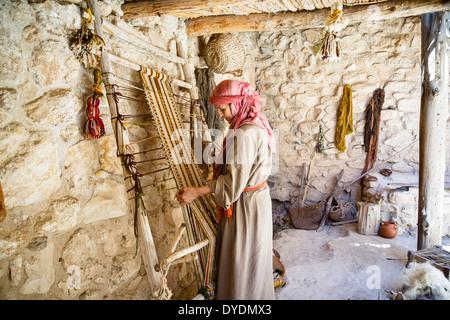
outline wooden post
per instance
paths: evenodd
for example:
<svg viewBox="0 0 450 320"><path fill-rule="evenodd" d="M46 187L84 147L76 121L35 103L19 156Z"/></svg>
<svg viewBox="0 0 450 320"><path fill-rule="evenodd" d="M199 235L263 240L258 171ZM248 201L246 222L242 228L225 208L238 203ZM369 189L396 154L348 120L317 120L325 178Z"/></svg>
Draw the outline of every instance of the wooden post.
<svg viewBox="0 0 450 320"><path fill-rule="evenodd" d="M147 217L140 212L138 212L136 217L138 226L139 238L139 246L149 281L152 291L153 295L161 285L162 273L155 270L155 266L158 262L156 251L149 223ZM106 92L111 94L111 85L115 85L115 79L109 55L105 47L103 48L100 68L103 74L107 74L103 78ZM87 4L95 18L94 23L94 30L97 35L103 38L101 16L99 12L97 0L87 0ZM124 154L128 153L125 147L129 142L127 132L123 132L123 139L118 139L117 126L112 125L116 139L117 147L120 153ZM114 96L107 94L107 98L111 117L117 116L115 108L115 103ZM126 190L129 190L131 186L131 179L126 179ZM136 209L134 205L134 197L129 203L132 210ZM129 176L130 174L124 165L123 166L124 175Z"/></svg>
<svg viewBox="0 0 450 320"><path fill-rule="evenodd" d="M420 114L420 148L418 226L418 233L417 250L426 249L441 244L442 236L445 159L446 125L448 117L448 67L447 34L449 12L438 12L434 13L423 14L421 18L422 38L422 92Z"/></svg>

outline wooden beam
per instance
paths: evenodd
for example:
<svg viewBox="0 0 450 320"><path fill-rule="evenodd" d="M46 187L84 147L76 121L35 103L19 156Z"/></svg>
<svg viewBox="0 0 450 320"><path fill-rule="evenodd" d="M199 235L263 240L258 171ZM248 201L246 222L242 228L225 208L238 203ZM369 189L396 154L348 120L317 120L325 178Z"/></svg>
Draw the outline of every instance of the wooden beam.
<svg viewBox="0 0 450 320"><path fill-rule="evenodd" d="M122 40L132 45L143 49L152 54L157 55L166 59L169 61L177 63L184 64L185 60L171 53L153 45L144 40L137 37L127 32L121 28L115 25L104 19L102 22L102 29L109 34Z"/></svg>
<svg viewBox="0 0 450 320"><path fill-rule="evenodd" d="M329 8L320 10L291 12L283 12L272 14L261 13L242 16L233 15L209 16L187 20L186 25L187 36L192 37L211 34L250 31L284 30L295 29L322 28L330 12ZM347 7L343 10L345 17L349 18L350 23L359 23L370 19L375 21L420 15L426 13L441 11L449 8L448 2L444 0L407 0L405 1L395 0L376 4Z"/></svg>
<svg viewBox="0 0 450 320"><path fill-rule="evenodd" d="M251 4L260 0L182 0L184 1L176 0L153 0L151 1L134 1L123 4L121 8L124 14L123 18L128 19L165 14L168 14L176 16L182 16L184 12L189 12L211 10L211 12L217 12L217 10L226 9L232 6Z"/></svg>
<svg viewBox="0 0 450 320"><path fill-rule="evenodd" d="M417 246L418 250L431 248L435 245L440 245L442 240L444 184L445 177L446 127L448 116L448 67L447 32L450 16L449 12L439 12L422 15L421 21L422 33L422 92L420 114L420 121L419 190L418 221L418 239Z"/></svg>
<svg viewBox="0 0 450 320"><path fill-rule="evenodd" d="M139 233L139 246L153 296L161 284L162 274L154 270L155 266L158 262L157 254L150 227L147 216L143 215L141 211L137 214ZM111 86L115 84L115 78L112 67L110 57L105 47L102 48L102 57L100 63L100 68L103 74L108 75L103 77L111 117L117 116L115 106L114 96L107 93L111 93ZM103 38L102 23L97 0L87 0L87 4L95 18L94 23L94 30L97 35ZM113 125L113 129L116 139L117 147L120 153L127 153L126 145L129 144L129 138L127 132L123 129L122 137L118 138L118 128ZM135 209L134 198L128 202L131 210ZM131 179L126 179L126 191L130 188ZM126 167L123 165L124 176L130 175Z"/></svg>

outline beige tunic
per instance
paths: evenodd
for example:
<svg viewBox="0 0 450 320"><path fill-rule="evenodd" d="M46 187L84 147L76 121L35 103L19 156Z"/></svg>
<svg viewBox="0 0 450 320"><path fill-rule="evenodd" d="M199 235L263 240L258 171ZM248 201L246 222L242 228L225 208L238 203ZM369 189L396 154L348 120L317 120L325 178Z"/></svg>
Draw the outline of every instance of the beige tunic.
<svg viewBox="0 0 450 320"><path fill-rule="evenodd" d="M209 183L216 201L218 205L227 208L233 203L233 213L231 222L225 215L219 222L216 251L217 278L216 299L221 300L248 300L275 299L274 293L272 257L272 207L269 187L267 185L259 190L243 192L244 188L254 187L267 179L270 174L272 158L272 152L269 148L267 135L264 130L254 125L244 125L240 129L235 140L234 148L234 163L227 162L218 178Z"/></svg>

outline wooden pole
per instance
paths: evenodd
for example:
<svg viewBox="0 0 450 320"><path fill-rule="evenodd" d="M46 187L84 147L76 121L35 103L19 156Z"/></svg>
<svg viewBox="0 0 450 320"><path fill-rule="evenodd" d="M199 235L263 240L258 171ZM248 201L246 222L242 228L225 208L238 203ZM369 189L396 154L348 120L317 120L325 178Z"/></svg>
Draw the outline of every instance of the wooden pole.
<svg viewBox="0 0 450 320"><path fill-rule="evenodd" d="M422 37L422 92L420 114L420 126L419 185L418 230L417 250L426 249L441 244L442 236L444 185L445 170L446 126L448 116L448 47L447 31L449 24L449 12L426 13L421 17Z"/></svg>
<svg viewBox="0 0 450 320"><path fill-rule="evenodd" d="M268 13L255 13L247 15L229 15L205 16L187 20L186 25L187 35L190 37L219 33L243 32L248 31L283 30L317 28L323 28L331 9L327 8L326 9L307 11ZM349 18L351 24L360 23L369 19L375 21L419 15L425 13L440 11L448 8L448 2L444 0L433 0L429 1L419 0L394 0L374 4L345 7L343 11L345 17Z"/></svg>
<svg viewBox="0 0 450 320"><path fill-rule="evenodd" d="M144 40L137 37L138 36L133 35L128 32L104 19L102 22L102 29L109 34L122 40L132 45L143 49L150 53L164 58L169 61L181 64L185 63L184 59L180 57L162 49L151 44Z"/></svg>
<svg viewBox="0 0 450 320"><path fill-rule="evenodd" d="M194 66L190 63L188 61L188 54L186 46L186 43L182 40L184 39L180 39L176 41L178 53L180 56L185 62L182 66L185 79L186 83L190 85L189 91L191 99L195 99L194 100L198 99L198 94L197 89L195 84L194 71Z"/></svg>
<svg viewBox="0 0 450 320"><path fill-rule="evenodd" d="M341 171L335 178L331 189L326 199L326 203L325 210L323 213L322 219L321 220L319 226L316 231L320 232L327 221L328 221L329 213L331 206L332 201L335 196L336 195L333 195L335 189L339 181L342 177L345 170L341 170Z"/></svg>
<svg viewBox="0 0 450 320"><path fill-rule="evenodd" d="M209 244L209 241L210 240L206 239L202 241L195 244L194 245L184 249L182 249L169 255L161 264L161 269L162 269L172 262L186 255L194 252L200 249Z"/></svg>
<svg viewBox="0 0 450 320"><path fill-rule="evenodd" d="M155 266L158 262L157 255L150 227L147 217L140 212L138 212L136 217L138 226L139 240L139 246L153 295L159 289L162 276L161 272L155 271ZM103 77L106 92L111 94L111 86L115 84L115 78L109 55L105 47L103 48L100 68L103 74L108 75ZM87 0L87 4L95 18L94 23L94 30L97 35L103 38L101 16L99 12L97 0ZM121 132L117 132L118 127L113 125L113 129L116 139L118 149L120 153L125 154L127 153L126 145L129 144L129 138L126 131ZM113 95L107 93L107 98L111 117L117 116L115 108L115 101ZM126 179L126 190L129 190L132 185L131 179ZM129 203L131 210L136 209L134 203L134 196ZM124 177L131 175L123 164ZM123 137L118 138L119 133Z"/></svg>
<svg viewBox="0 0 450 320"><path fill-rule="evenodd" d="M303 207L304 202L308 187L309 187L311 171L312 167L312 161L309 162L308 172L304 189L303 190L300 204L300 208Z"/></svg>
<svg viewBox="0 0 450 320"><path fill-rule="evenodd" d="M140 65L123 58L117 56L107 51L108 57L110 61L139 72L141 69ZM192 85L183 81L178 79L172 78L172 82L174 85L190 89L192 88Z"/></svg>
<svg viewBox="0 0 450 320"><path fill-rule="evenodd" d="M153 0L151 1L135 1L126 3L122 5L122 10L124 13L124 18L127 19L165 14L173 15L179 17L185 17L193 12L213 11L217 12L217 10L227 9L237 4L241 6L253 3L260 0L216 0L212 1L198 0Z"/></svg>

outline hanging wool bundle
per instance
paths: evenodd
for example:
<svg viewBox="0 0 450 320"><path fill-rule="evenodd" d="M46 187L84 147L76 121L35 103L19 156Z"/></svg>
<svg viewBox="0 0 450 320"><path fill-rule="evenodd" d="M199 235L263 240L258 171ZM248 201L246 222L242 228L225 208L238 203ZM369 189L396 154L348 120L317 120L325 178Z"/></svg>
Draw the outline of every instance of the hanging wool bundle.
<svg viewBox="0 0 450 320"><path fill-rule="evenodd" d="M77 57L82 63L86 68L97 68L100 62L102 49L105 44L102 38L97 35L93 33L89 26L93 24L94 18L91 13L90 8L82 15L83 23L82 30L79 32L74 41L71 45L71 49Z"/></svg>
<svg viewBox="0 0 450 320"><path fill-rule="evenodd" d="M364 135L364 142L365 150L367 154L365 167L362 173L365 173L368 169L372 168L377 159L378 145L380 126L382 105L383 105L385 97L385 93L383 89L379 89L375 90L373 96L369 102L366 112L366 121Z"/></svg>
<svg viewBox="0 0 450 320"><path fill-rule="evenodd" d="M364 142L365 150L367 154L365 162L365 166L363 169L362 174L373 168L374 165L377 160L378 145L381 117L381 112L385 97L385 91L379 87L374 93L367 107L365 119ZM364 179L361 179L360 184L362 187L364 184ZM361 189L361 198L363 195L363 189Z"/></svg>
<svg viewBox="0 0 450 320"><path fill-rule="evenodd" d="M86 112L88 119L85 124L84 136L89 139L97 139L104 135L105 133L104 125L102 120L99 116L100 111L99 110L100 99L95 94L91 96L87 99L88 108L87 106Z"/></svg>
<svg viewBox="0 0 450 320"><path fill-rule="evenodd" d="M340 105L338 110L336 130L335 133L335 144L337 149L341 152L345 151L346 147L345 142L345 137L354 131L353 124L353 114L352 95L352 91L350 85L346 85L344 89L344 94Z"/></svg>
<svg viewBox="0 0 450 320"><path fill-rule="evenodd" d="M331 7L331 14L327 16L328 19L325 24L325 34L322 40L317 52L322 60L327 62L339 60L341 57L341 51L339 42L340 38L340 32L347 26L348 22L348 18L343 17L342 7L343 9L342 3L335 2Z"/></svg>

